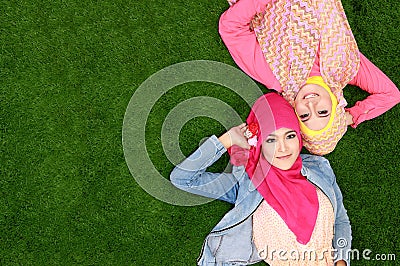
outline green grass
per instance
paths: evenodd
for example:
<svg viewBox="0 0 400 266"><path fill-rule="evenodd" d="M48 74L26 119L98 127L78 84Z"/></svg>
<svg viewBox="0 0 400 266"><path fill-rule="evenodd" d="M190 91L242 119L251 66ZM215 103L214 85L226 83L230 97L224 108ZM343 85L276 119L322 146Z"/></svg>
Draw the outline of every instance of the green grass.
<svg viewBox="0 0 400 266"><path fill-rule="evenodd" d="M206 235L231 206L217 201L194 207L174 206L158 200L148 194L134 181L125 161L122 142L122 128L125 111L134 92L148 77L167 66L184 61L204 59L235 65L218 34L217 28L219 16L229 5L224 1L139 0L133 1L110 0L98 1L40 1L0 1L0 259L1 265L194 265ZM400 261L400 212L399 185L400 155L398 147L400 140L400 106L396 107L383 115L362 124L356 129L350 129L333 153L327 156L336 174L344 195L344 201L352 224L354 248L372 250L372 254L395 253ZM343 0L343 4L361 51L400 86L399 30L400 20L400 1ZM147 121L146 143L153 163L166 179L173 166L163 154L160 139L160 132L163 120L171 109L180 102L195 96L205 95L225 101L245 118L249 108L239 97L223 87L204 82L199 82L176 87L161 98L154 107ZM188 122L183 128L179 139L182 151L187 155L195 149L202 138L212 134L220 134L225 130L219 123L208 118L198 118ZM347 88L345 94L350 104L365 97L365 93L355 88ZM396 262L361 261L354 261L352 265L396 265ZM212 169L221 172L227 160L226 156Z"/></svg>

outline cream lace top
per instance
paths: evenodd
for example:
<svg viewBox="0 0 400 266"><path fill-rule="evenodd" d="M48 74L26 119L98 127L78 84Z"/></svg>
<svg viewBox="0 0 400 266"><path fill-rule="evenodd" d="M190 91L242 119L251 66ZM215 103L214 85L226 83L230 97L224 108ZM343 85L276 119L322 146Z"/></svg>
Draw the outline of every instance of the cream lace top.
<svg viewBox="0 0 400 266"><path fill-rule="evenodd" d="M334 220L334 214L332 204L324 193L317 188L317 192L319 203L319 208L316 223L310 240L305 246L296 241L296 237L276 211L264 200L253 215L253 240L261 258L271 266L282 265L300 265L313 266L318 265L320 266L325 265L333 266L332 247Z"/></svg>

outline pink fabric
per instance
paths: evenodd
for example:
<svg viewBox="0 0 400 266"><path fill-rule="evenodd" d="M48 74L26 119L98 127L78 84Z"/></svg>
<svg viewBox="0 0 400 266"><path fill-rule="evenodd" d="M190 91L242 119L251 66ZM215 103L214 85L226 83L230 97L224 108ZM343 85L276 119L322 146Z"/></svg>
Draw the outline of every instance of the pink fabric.
<svg viewBox="0 0 400 266"><path fill-rule="evenodd" d="M268 88L280 92L282 91L280 84L273 74L265 58L257 41L255 33L250 30L249 25L254 15L262 11L266 4L273 0L239 0L226 11L221 16L219 23L219 32L232 57L238 66L251 77L264 85ZM400 92L394 83L378 68L363 55L360 52L360 67L356 77L348 84L357 86L371 94L365 99L358 102L352 107L347 109L353 117L354 128L362 122L376 117L382 114L400 102ZM311 71L310 76L320 75L319 62L319 53Z"/></svg>
<svg viewBox="0 0 400 266"><path fill-rule="evenodd" d="M400 92L396 86L380 69L367 59L364 55L360 53L360 68L356 76L349 84L357 86L370 94L366 99L356 102L354 106L347 109L352 115L354 123L351 127L355 127L362 122L376 117L382 114L400 102Z"/></svg>
<svg viewBox="0 0 400 266"><path fill-rule="evenodd" d="M231 162L235 165L245 165L246 171L258 191L268 203L280 216L285 222L289 228L296 236L298 242L305 245L310 240L315 224L319 207L316 189L305 177L301 175L302 161L300 155L302 144L298 119L291 105L282 97L275 93L268 93L257 100L253 106L247 119L247 124L256 123L260 126L257 136L258 141L256 146L247 151L237 146L233 146L229 151L231 155ZM297 160L289 170L282 170L269 164L262 154L261 149L262 144L269 134L280 128L289 128L295 130L299 141L299 152Z"/></svg>

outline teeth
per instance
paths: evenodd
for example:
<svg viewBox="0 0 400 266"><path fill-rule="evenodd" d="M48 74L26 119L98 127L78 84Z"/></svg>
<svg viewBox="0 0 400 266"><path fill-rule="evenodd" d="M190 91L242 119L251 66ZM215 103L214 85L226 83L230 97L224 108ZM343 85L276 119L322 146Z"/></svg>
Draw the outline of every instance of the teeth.
<svg viewBox="0 0 400 266"><path fill-rule="evenodd" d="M317 97L318 95L314 93L308 95L304 98L307 99Z"/></svg>

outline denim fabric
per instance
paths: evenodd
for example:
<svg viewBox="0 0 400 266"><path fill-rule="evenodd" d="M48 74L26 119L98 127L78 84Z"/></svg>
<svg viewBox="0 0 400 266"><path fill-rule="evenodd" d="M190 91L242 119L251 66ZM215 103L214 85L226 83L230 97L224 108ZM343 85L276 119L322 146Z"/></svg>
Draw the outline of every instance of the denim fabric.
<svg viewBox="0 0 400 266"><path fill-rule="evenodd" d="M175 167L170 176L171 183L178 188L191 193L221 200L234 204L233 208L224 216L205 239L197 265L247 265L262 261L252 241L252 215L263 199L256 189L245 171L244 166L233 166L231 173L213 173L205 171L226 152L225 147L220 143L216 136L211 136L192 154L181 163ZM327 159L313 155L301 155L303 161L302 174L313 184L321 189L329 199L334 209L335 219L333 246L335 260L345 260L350 265L348 255L351 248L351 228L347 213L343 205L342 194L336 182L336 178Z"/></svg>

